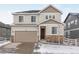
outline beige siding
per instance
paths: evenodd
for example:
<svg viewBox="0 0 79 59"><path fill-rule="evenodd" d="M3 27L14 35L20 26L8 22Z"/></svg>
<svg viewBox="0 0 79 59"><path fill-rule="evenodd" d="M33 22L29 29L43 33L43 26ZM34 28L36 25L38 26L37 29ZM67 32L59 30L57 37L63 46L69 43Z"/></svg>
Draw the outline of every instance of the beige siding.
<svg viewBox="0 0 79 59"><path fill-rule="evenodd" d="M23 26L25 27L21 26L19 27L17 26L13 27L11 27L11 35L14 36L15 36L15 31L37 31L37 27L32 27L34 26L29 27Z"/></svg>
<svg viewBox="0 0 79 59"><path fill-rule="evenodd" d="M38 22L38 15L33 15L35 14L31 15L27 14L29 15L24 14L26 15L14 15L13 19L14 17L14 24L37 24ZM31 16L36 16L36 22L34 23L31 22ZM23 16L24 17L23 22L19 22L19 16Z"/></svg>
<svg viewBox="0 0 79 59"><path fill-rule="evenodd" d="M42 22L46 21L45 16L47 15L51 15L51 16L55 15L55 19L54 20L61 22L61 14L59 13L41 13L38 15L14 15L13 19L14 17L14 24L38 24ZM36 22L34 23L31 22L31 16L36 16ZM24 16L24 21L23 22L19 22L19 16Z"/></svg>
<svg viewBox="0 0 79 59"><path fill-rule="evenodd" d="M36 42L38 39L39 36L39 40L40 39L39 35L40 37L40 26L46 26L46 35L45 33L46 36L50 35L54 35L52 34L51 33L52 30L50 29L53 27L57 27L58 31L57 29L57 34L55 35L64 35L64 26L62 24L53 22L52 21L47 23L41 24L39 24L45 21L47 21L46 17L45 19L46 15L51 15L53 17L54 14L55 18L56 19L52 19L57 21L60 22L61 22L61 13L57 10L55 8L51 8L51 6L48 7L48 8L44 10L40 13L35 14L37 13L32 13L28 14L30 13L26 14L28 13L20 14L14 14L13 17L14 23L12 23L16 26L12 26L11 31L11 35L12 35L14 40L17 42ZM31 16L36 16L36 22L34 23L31 22ZM23 22L19 22L19 16L23 16L24 18ZM20 26L15 25L17 24ZM35 24L37 25L32 25Z"/></svg>
<svg viewBox="0 0 79 59"><path fill-rule="evenodd" d="M52 19L57 21L60 22L61 22L61 14L59 13L41 13L39 17L39 23L46 21L47 21L45 17L47 16L45 15L51 15L51 16L55 15L55 19ZM48 18L48 20L49 20L49 19Z"/></svg>
<svg viewBox="0 0 79 59"><path fill-rule="evenodd" d="M49 7L43 10L42 13L61 13L59 11L52 6L49 6Z"/></svg>
<svg viewBox="0 0 79 59"><path fill-rule="evenodd" d="M46 35L64 35L64 27L62 25L56 24L42 24L39 26L46 26ZM51 33L52 29L51 28L53 27L57 27L57 34L53 34Z"/></svg>

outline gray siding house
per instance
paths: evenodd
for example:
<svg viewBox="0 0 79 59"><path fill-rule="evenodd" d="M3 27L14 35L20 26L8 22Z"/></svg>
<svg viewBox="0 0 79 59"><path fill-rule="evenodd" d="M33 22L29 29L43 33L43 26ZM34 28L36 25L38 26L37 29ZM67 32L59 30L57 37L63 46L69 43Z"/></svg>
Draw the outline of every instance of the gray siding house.
<svg viewBox="0 0 79 59"><path fill-rule="evenodd" d="M1 21L0 23L0 40L5 40L5 39L9 40L11 35L11 29L10 25L2 23Z"/></svg>
<svg viewBox="0 0 79 59"><path fill-rule="evenodd" d="M65 24L65 37L68 38L74 39L79 38L79 13L69 13L64 22Z"/></svg>

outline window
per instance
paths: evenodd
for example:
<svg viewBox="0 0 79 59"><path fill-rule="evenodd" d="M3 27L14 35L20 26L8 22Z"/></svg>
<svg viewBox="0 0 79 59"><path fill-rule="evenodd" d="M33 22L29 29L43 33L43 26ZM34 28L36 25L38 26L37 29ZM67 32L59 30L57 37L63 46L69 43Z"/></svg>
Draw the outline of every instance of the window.
<svg viewBox="0 0 79 59"><path fill-rule="evenodd" d="M51 15L49 15L49 20L51 17Z"/></svg>
<svg viewBox="0 0 79 59"><path fill-rule="evenodd" d="M19 16L19 22L23 22L23 16Z"/></svg>
<svg viewBox="0 0 79 59"><path fill-rule="evenodd" d="M55 15L53 15L53 19L55 19Z"/></svg>
<svg viewBox="0 0 79 59"><path fill-rule="evenodd" d="M48 15L46 15L46 19L48 19Z"/></svg>
<svg viewBox="0 0 79 59"><path fill-rule="evenodd" d="M68 28L70 28L70 23L68 23Z"/></svg>
<svg viewBox="0 0 79 59"><path fill-rule="evenodd" d="M55 15L51 16L53 15L46 15L46 19L55 19Z"/></svg>
<svg viewBox="0 0 79 59"><path fill-rule="evenodd" d="M74 20L70 22L72 23L70 24L74 24Z"/></svg>
<svg viewBox="0 0 79 59"><path fill-rule="evenodd" d="M52 27L52 34L57 34L57 27Z"/></svg>
<svg viewBox="0 0 79 59"><path fill-rule="evenodd" d="M36 16L31 16L31 22L36 22Z"/></svg>
<svg viewBox="0 0 79 59"><path fill-rule="evenodd" d="M77 20L75 20L75 24L77 25Z"/></svg>
<svg viewBox="0 0 79 59"><path fill-rule="evenodd" d="M68 39L70 36L70 31L68 31Z"/></svg>

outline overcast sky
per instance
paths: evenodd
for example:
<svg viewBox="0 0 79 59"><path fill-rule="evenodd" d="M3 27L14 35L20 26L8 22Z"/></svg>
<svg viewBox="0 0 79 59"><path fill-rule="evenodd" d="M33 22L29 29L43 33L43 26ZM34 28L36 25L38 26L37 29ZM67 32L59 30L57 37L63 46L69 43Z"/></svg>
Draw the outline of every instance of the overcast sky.
<svg viewBox="0 0 79 59"><path fill-rule="evenodd" d="M32 10L37 9L35 10L42 9L43 9L47 6L49 5L43 4L0 4L0 21L6 24L12 24L13 23L13 19L12 14L14 12L21 11ZM79 4L55 4L57 5L54 4L55 7L61 11L62 11L63 15L62 13L62 18L61 18L62 20L63 22L66 17L68 13L73 12L79 13Z"/></svg>

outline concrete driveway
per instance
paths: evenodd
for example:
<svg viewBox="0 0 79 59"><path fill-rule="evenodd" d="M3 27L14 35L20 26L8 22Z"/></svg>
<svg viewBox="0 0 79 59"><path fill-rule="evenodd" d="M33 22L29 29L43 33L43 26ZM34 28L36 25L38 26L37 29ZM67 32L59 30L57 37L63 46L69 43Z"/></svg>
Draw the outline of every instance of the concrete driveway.
<svg viewBox="0 0 79 59"><path fill-rule="evenodd" d="M33 51L34 47L34 43L29 42L27 43L10 43L1 47L0 48L0 53L7 54L5 53L10 54L8 53L15 54L31 54Z"/></svg>

